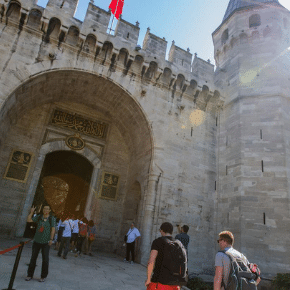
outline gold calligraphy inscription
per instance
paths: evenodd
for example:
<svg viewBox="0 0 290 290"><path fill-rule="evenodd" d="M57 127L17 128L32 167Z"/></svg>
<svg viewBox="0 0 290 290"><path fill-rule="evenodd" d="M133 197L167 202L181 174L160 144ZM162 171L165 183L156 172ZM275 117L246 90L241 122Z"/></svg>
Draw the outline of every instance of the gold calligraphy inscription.
<svg viewBox="0 0 290 290"><path fill-rule="evenodd" d="M31 161L33 156L33 154L28 152L24 152L20 150L13 150L10 157L4 176L5 180L6 179L12 180L24 183L27 181L28 173L31 165Z"/></svg>
<svg viewBox="0 0 290 290"><path fill-rule="evenodd" d="M80 132L87 135L96 137L100 138L104 138L106 137L107 127L109 127L105 123L98 121L94 121L86 119L84 117L65 112L58 109L54 109L53 115L51 121L52 124L58 126L71 129L75 131Z"/></svg>
<svg viewBox="0 0 290 290"><path fill-rule="evenodd" d="M118 187L119 183L119 176L110 173L104 172L102 177L102 181L101 188L100 197L105 199L116 200L117 196Z"/></svg>

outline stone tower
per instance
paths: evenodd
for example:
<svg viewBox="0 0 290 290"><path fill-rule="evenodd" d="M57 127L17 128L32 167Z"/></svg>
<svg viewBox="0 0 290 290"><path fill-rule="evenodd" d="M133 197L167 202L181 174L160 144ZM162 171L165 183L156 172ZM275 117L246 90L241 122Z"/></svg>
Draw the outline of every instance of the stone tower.
<svg viewBox="0 0 290 290"><path fill-rule="evenodd" d="M272 272L289 272L290 237L289 233L290 207L289 185L290 179L289 168L290 154L289 150L290 100L289 48L290 18L289 11L282 6L278 1L253 1L231 0L222 22L213 34L214 50L217 67L216 74L216 85L221 88L225 99L224 109L220 112L217 145L217 181L216 230L229 229L235 233L236 239L235 246L246 254L248 258L257 262L265 274L270 274L271 270L267 263L271 263Z"/></svg>

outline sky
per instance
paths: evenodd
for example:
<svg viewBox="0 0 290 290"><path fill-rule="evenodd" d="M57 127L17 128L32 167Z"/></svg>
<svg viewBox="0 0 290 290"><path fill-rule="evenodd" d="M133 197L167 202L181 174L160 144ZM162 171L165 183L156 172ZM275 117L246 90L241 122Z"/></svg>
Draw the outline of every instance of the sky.
<svg viewBox="0 0 290 290"><path fill-rule="evenodd" d="M214 65L212 37L212 33L221 23L227 8L229 0L142 0L124 0L124 7L122 17L126 21L135 24L137 20L140 24L140 33L138 43L142 46L143 41L147 28L150 27L150 32L162 38L164 37L168 41L167 48L168 52L174 39L176 45L184 49L189 48L192 54L197 53L198 57L206 60L210 59ZM79 0L79 4L75 16L78 19L83 20L85 16L87 7L90 0ZM107 11L111 0L93 0L95 5ZM281 4L290 11L290 0L280 0ZM49 0L38 0L38 5L45 7Z"/></svg>

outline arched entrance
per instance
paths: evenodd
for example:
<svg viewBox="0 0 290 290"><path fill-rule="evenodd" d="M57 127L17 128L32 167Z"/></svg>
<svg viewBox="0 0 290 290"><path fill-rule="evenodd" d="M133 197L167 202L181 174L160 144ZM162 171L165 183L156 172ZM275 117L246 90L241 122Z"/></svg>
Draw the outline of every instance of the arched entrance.
<svg viewBox="0 0 290 290"><path fill-rule="evenodd" d="M68 213L80 216L84 215L93 170L93 166L86 158L72 151L58 151L47 154L45 159L33 202L36 207L46 202L50 205L55 215L59 216L63 213Z"/></svg>
<svg viewBox="0 0 290 290"><path fill-rule="evenodd" d="M152 157L152 133L146 117L140 104L130 93L111 81L102 77L82 71L72 70L58 70L44 73L30 79L24 83L11 94L1 109L0 116L0 146L1 170L5 172L11 153L16 149L25 152L32 152L31 166L25 183L7 180L0 180L0 189L4 189L0 196L0 221L1 219L1 200L14 200L9 222L5 224L8 233L21 236L24 231L27 215L32 204L40 180L45 189L50 190L49 185L52 181L47 177L54 177L54 182L59 182L59 186L69 187L69 180L64 176L68 172L58 172L55 165L49 165L53 161L47 161L48 156L56 156L57 152L67 151L73 153L66 141L77 133L84 142L84 147L74 153L86 158L93 165L93 172L91 176L88 196L83 210L87 218L94 220L98 229L98 237L95 243L98 248L103 250L112 251L118 248L124 234L122 226L130 217L123 216L125 200L131 200L130 195L134 195L134 214L143 217L145 208L143 201L146 192ZM84 130L81 124L90 123L107 125L107 133L101 136L91 131ZM106 176L118 177L118 183L115 187L113 195L107 193ZM133 180L139 180L139 188L135 203L135 189L130 188ZM69 116L70 119L52 121L55 116L55 112L61 112L62 116ZM73 203L70 207L76 209L78 204ZM141 206L136 206L141 196ZM74 123L71 119L78 121L78 127ZM69 195L69 188L63 195ZM149 232L145 234L150 238Z"/></svg>

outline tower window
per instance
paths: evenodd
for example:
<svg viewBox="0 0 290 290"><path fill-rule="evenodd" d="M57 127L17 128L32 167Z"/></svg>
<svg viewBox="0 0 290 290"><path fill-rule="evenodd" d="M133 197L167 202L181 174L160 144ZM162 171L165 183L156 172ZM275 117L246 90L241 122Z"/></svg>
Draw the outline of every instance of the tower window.
<svg viewBox="0 0 290 290"><path fill-rule="evenodd" d="M229 37L228 29L226 29L223 33L221 38L222 44L222 45L225 44Z"/></svg>
<svg viewBox="0 0 290 290"><path fill-rule="evenodd" d="M287 29L288 27L288 22L287 18L284 18L283 20L284 28Z"/></svg>
<svg viewBox="0 0 290 290"><path fill-rule="evenodd" d="M261 18L259 14L256 14L252 15L249 19L249 25L250 29L252 27L257 27L261 25Z"/></svg>

